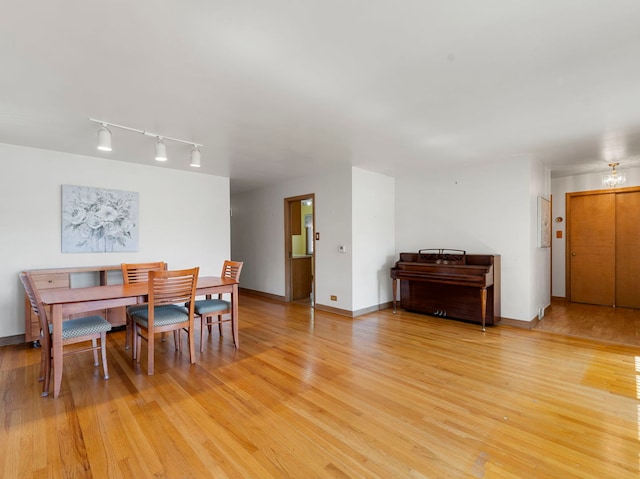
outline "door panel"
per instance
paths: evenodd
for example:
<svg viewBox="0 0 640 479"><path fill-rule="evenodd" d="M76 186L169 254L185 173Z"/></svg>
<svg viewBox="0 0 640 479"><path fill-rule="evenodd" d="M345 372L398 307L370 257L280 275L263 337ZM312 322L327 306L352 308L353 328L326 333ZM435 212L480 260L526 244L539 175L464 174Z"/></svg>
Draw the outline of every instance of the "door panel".
<svg viewBox="0 0 640 479"><path fill-rule="evenodd" d="M569 247L570 273L570 301L593 304L608 305L615 304L615 194L594 194L570 197L570 226L569 233L570 243Z"/></svg>
<svg viewBox="0 0 640 479"><path fill-rule="evenodd" d="M640 308L640 192L616 193L616 285L615 302L616 306L625 307Z"/></svg>

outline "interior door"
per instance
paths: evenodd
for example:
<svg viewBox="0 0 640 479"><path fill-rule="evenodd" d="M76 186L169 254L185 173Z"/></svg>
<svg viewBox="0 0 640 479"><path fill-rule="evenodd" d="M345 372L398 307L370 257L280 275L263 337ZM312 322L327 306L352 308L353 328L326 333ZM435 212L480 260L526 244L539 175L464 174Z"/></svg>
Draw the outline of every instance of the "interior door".
<svg viewBox="0 0 640 479"><path fill-rule="evenodd" d="M622 307L640 308L640 191L622 192L616 194L616 276L615 305Z"/></svg>
<svg viewBox="0 0 640 479"><path fill-rule="evenodd" d="M615 194L610 193L569 196L567 204L569 208L569 249L570 301L577 302L604 305L615 305L615 273L616 269L615 240L616 221Z"/></svg>
<svg viewBox="0 0 640 479"><path fill-rule="evenodd" d="M315 209L314 194L285 198L284 202L285 208L285 301L300 300L308 300L313 307L314 301L313 297L315 261L313 246L309 247L309 240L306 235L314 235L314 213ZM310 241L313 242L313 236Z"/></svg>

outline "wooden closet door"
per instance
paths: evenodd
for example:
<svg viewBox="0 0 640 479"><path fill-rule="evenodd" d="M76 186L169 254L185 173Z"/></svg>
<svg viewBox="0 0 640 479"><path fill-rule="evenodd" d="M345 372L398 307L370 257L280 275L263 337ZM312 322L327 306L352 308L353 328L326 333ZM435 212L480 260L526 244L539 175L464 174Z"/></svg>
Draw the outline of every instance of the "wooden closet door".
<svg viewBox="0 0 640 479"><path fill-rule="evenodd" d="M621 307L640 308L640 192L616 193L616 278L615 305Z"/></svg>
<svg viewBox="0 0 640 479"><path fill-rule="evenodd" d="M570 196L568 204L570 211L569 238L570 284L570 301L577 302L604 305L614 305L615 299L615 195L610 193Z"/></svg>

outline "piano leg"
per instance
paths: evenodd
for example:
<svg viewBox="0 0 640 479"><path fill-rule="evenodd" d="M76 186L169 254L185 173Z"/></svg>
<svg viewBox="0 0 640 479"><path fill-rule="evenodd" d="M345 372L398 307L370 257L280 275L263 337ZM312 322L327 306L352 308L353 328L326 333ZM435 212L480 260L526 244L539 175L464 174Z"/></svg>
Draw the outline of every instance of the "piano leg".
<svg viewBox="0 0 640 479"><path fill-rule="evenodd" d="M393 304L393 314L396 314L396 295L397 283L397 279L394 278L392 284Z"/></svg>
<svg viewBox="0 0 640 479"><path fill-rule="evenodd" d="M487 295L487 289L485 288L481 288L480 292L481 298L481 306L482 328L483 333L485 330L486 313Z"/></svg>

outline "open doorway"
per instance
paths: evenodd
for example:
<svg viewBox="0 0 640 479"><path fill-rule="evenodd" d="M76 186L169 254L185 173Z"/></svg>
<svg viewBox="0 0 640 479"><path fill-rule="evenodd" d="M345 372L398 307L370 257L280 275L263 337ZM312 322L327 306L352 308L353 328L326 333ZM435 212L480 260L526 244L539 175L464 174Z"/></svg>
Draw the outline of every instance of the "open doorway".
<svg viewBox="0 0 640 479"><path fill-rule="evenodd" d="M309 194L284 199L285 218L285 300L299 302L313 306L314 302L315 280L315 199L314 194Z"/></svg>

